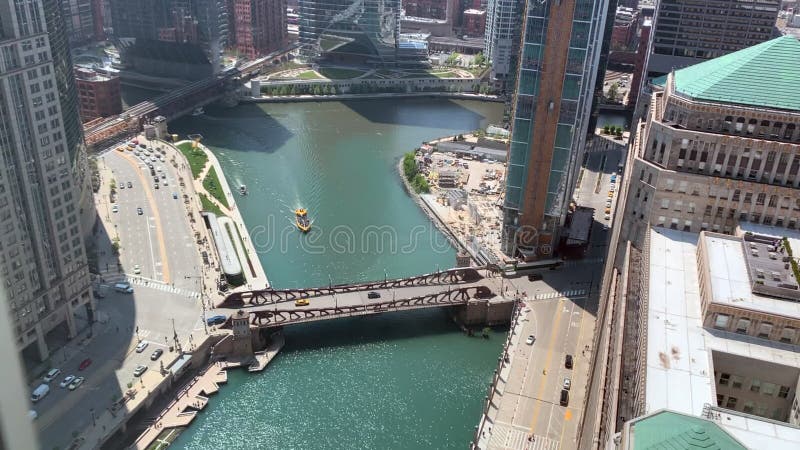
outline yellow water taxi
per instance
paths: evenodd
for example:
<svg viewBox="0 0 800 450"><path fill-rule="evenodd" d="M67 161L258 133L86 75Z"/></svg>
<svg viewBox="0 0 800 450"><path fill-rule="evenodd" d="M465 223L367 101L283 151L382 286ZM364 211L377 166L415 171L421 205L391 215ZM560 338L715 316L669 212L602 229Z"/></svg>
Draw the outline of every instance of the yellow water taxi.
<svg viewBox="0 0 800 450"><path fill-rule="evenodd" d="M295 210L296 221L296 225L303 233L308 232L311 228L311 223L308 218L306 209L300 208Z"/></svg>

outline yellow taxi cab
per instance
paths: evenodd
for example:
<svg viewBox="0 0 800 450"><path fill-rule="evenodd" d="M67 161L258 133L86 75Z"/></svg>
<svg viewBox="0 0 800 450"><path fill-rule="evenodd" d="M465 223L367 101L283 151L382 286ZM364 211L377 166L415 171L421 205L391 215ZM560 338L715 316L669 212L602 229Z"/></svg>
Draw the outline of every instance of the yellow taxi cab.
<svg viewBox="0 0 800 450"><path fill-rule="evenodd" d="M295 301L295 306L308 306L310 303L309 299L305 298L301 299L299 299Z"/></svg>

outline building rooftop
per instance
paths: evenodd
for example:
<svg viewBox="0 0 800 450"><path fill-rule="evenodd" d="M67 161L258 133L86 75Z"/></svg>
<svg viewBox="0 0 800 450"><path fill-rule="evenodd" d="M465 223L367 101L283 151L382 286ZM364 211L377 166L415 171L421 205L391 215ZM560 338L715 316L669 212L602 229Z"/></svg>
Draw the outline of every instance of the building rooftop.
<svg viewBox="0 0 800 450"><path fill-rule="evenodd" d="M675 91L695 99L716 102L785 110L800 111L800 92L797 88L800 84L800 66L797 62L800 58L800 41L790 36L784 36L679 70L674 72Z"/></svg>
<svg viewBox="0 0 800 450"><path fill-rule="evenodd" d="M729 450L746 449L746 447L715 422L701 418L670 411L660 411L631 422L628 437L630 444L627 448L636 450L657 449L684 450L698 450L702 449L711 450Z"/></svg>
<svg viewBox="0 0 800 450"><path fill-rule="evenodd" d="M703 233L700 238L704 240L708 262L709 277L711 286L711 302L725 304L735 307L795 318L800 318L800 303L764 295L753 290L748 271L748 262L743 244L742 238L716 234ZM766 253L758 258L769 261ZM770 277L771 271L767 270L764 277ZM748 246L752 242L745 242Z"/></svg>

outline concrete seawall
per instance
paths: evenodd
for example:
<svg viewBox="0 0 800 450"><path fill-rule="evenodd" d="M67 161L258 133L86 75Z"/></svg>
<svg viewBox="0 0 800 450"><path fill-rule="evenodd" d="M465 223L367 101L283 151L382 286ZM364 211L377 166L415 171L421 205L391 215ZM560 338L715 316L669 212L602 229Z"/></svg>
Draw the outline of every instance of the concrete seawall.
<svg viewBox="0 0 800 450"><path fill-rule="evenodd" d="M240 98L240 103L283 103L337 101L350 100L382 99L403 98L442 98L468 100L474 100L496 102L505 102L502 97L490 95L443 92L411 92L407 93L379 93L357 94L315 95L305 95L270 97L244 97Z"/></svg>

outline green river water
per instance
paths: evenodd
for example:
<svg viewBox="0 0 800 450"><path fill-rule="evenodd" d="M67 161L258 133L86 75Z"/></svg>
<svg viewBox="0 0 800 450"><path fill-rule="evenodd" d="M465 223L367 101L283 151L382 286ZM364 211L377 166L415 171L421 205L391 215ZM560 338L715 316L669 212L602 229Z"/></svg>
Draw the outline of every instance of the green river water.
<svg viewBox="0 0 800 450"><path fill-rule="evenodd" d="M413 100L247 105L228 110L209 110L205 116L181 119L170 125L171 131L179 134L198 133L219 158L233 192L245 183L250 194L236 200L271 284L277 288L334 284L422 274L454 266L455 251L405 192L395 170L400 157L424 140L469 131L501 119L502 104L423 99ZM176 442L173 448L197 449L250 448L289 449L429 449L466 448L479 417L481 405L505 337L505 329L494 330L489 339L465 337L441 310L426 310L287 327L287 343L280 355L259 375L231 372L228 383ZM314 224L311 234L303 236L293 227L293 209L306 207Z"/></svg>

